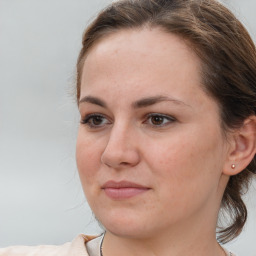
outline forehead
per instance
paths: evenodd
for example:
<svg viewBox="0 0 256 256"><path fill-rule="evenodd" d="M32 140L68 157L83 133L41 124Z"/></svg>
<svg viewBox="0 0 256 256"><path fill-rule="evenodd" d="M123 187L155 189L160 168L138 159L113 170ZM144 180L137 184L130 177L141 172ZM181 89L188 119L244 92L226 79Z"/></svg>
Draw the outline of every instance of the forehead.
<svg viewBox="0 0 256 256"><path fill-rule="evenodd" d="M177 89L188 92L198 87L201 82L200 69L201 71L201 64L198 57L183 39L173 34L167 33L158 28L144 28L142 29L136 29L122 30L106 36L96 43L90 50L85 60L82 77L81 90L81 97L92 90L96 90L113 89L114 84L119 91L131 89L138 91L152 90L157 89L166 92L167 87L172 89L173 93ZM188 89L188 80L191 85Z"/></svg>
<svg viewBox="0 0 256 256"><path fill-rule="evenodd" d="M162 58L163 61L165 56L170 60L175 58L175 61L183 61L187 58L191 59L191 57L199 62L199 59L194 52L190 46L188 41L176 35L165 31L159 27L154 27L152 28L144 28L124 29L113 32L110 32L110 34L105 35L97 41L94 44L89 50L85 59L86 62L91 59L90 56L93 55L93 60L96 57L100 57L101 59L105 57L110 57L114 58L118 54L120 59L122 54L124 55L129 54L130 58L145 56L143 57L148 57L147 61L151 58ZM171 52L172 58L170 55L166 56ZM127 56L123 56L127 61Z"/></svg>

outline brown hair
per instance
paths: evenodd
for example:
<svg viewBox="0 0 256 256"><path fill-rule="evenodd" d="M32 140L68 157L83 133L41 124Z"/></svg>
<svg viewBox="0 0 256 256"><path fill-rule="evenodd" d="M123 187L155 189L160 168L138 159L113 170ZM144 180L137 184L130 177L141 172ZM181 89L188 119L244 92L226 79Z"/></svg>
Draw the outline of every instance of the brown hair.
<svg viewBox="0 0 256 256"><path fill-rule="evenodd" d="M158 27L169 33L173 33L185 39L190 45L201 60L202 64L202 72L203 84L205 91L217 101L220 107L222 124L224 132L231 129L240 127L245 119L252 115L256 115L256 54L255 45L244 27L228 9L215 0L122 0L113 3L101 12L93 22L87 29L83 37L83 46L78 59L77 66L77 99L79 102L80 94L80 87L82 70L84 61L90 49L94 44L107 35L118 31L122 29L132 29L145 26L152 27ZM249 166L239 174L235 176L231 176L223 196L221 208L227 211L232 220L226 228L219 229L218 236L219 241L223 243L227 242L238 236L242 230L247 218L247 209L242 199L242 195L247 189L250 181L256 170L256 160L255 157Z"/></svg>

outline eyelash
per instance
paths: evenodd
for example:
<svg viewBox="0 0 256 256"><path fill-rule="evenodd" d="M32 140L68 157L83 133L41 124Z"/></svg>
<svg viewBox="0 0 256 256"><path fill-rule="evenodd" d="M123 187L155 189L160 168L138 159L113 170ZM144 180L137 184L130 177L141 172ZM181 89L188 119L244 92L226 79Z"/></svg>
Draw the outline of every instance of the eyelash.
<svg viewBox="0 0 256 256"><path fill-rule="evenodd" d="M146 121L143 123L149 123L149 125L153 127L157 127L155 128L167 126L176 121L176 119L174 117L167 115L156 113L151 113L146 116ZM157 125L155 124L150 124L149 121L150 119L152 123L152 118L159 118L166 121L165 123Z"/></svg>
<svg viewBox="0 0 256 256"><path fill-rule="evenodd" d="M94 121L97 119L95 118L100 118L101 120L106 119L107 121L107 118L103 115L95 113L96 114L90 114L85 117L81 122L81 124L83 124L95 129L100 128L103 126L101 125L97 125L93 124L93 120Z"/></svg>
<svg viewBox="0 0 256 256"><path fill-rule="evenodd" d="M174 117L157 113L151 113L147 115L146 114L144 123L143 124L149 125L154 128L159 128L170 125L172 123L176 121L176 120ZM90 114L85 117L81 122L81 124L87 125L89 128L96 129L102 128L104 126L111 123L104 115L95 113L96 114ZM153 124L152 122L152 118L159 118L165 123L161 124ZM96 121L96 117L97 118L101 119L97 121L102 121L106 120L107 121L103 124L93 124L93 121Z"/></svg>

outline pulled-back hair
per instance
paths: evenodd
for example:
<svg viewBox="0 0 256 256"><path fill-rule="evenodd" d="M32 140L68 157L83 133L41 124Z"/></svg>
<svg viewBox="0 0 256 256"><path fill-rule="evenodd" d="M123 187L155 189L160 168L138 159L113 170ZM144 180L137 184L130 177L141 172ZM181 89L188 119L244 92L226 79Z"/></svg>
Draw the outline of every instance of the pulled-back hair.
<svg viewBox="0 0 256 256"><path fill-rule="evenodd" d="M185 40L201 60L202 68L201 73L203 81L203 88L207 94L214 98L219 105L223 130L225 132L240 127L246 118L256 114L256 53L255 46L246 29L228 9L215 0L121 0L112 3L100 13L87 29L83 37L83 46L77 62L77 98L79 102L82 71L84 61L92 46L101 39L110 34L126 29L134 29L144 27L158 27L169 33L177 35ZM226 227L222 227L218 233L218 240L223 243L228 242L239 235L247 219L247 210L241 196L246 191L256 169L256 161L255 156L248 167L240 173L230 178L223 196L221 208L227 212L232 220Z"/></svg>

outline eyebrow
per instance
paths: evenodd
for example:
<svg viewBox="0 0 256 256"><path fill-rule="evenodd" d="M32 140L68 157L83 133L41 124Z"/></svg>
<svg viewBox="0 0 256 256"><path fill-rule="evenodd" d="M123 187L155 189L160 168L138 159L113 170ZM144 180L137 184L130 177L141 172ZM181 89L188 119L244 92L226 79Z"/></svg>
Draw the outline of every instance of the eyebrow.
<svg viewBox="0 0 256 256"><path fill-rule="evenodd" d="M159 103L165 101L169 101L174 103L180 105L190 106L182 101L181 101L177 99L172 98L165 96L160 96L162 95L158 96L144 98L135 102L132 104L134 108L141 108L153 105L157 103Z"/></svg>
<svg viewBox="0 0 256 256"><path fill-rule="evenodd" d="M91 96L87 96L83 97L79 102L79 106L80 104L85 102L90 103L101 106L102 107L107 108L107 104L104 101L99 98Z"/></svg>
<svg viewBox="0 0 256 256"><path fill-rule="evenodd" d="M191 106L177 99L172 98L160 95L160 96L149 97L143 98L139 100L134 102L132 105L132 107L136 109L139 108L143 108L149 106L165 101L169 101L179 105L183 105L186 106L191 107ZM97 97L91 96L85 96L79 101L79 105L80 104L85 102L97 105L102 107L107 108L107 105L105 101Z"/></svg>

